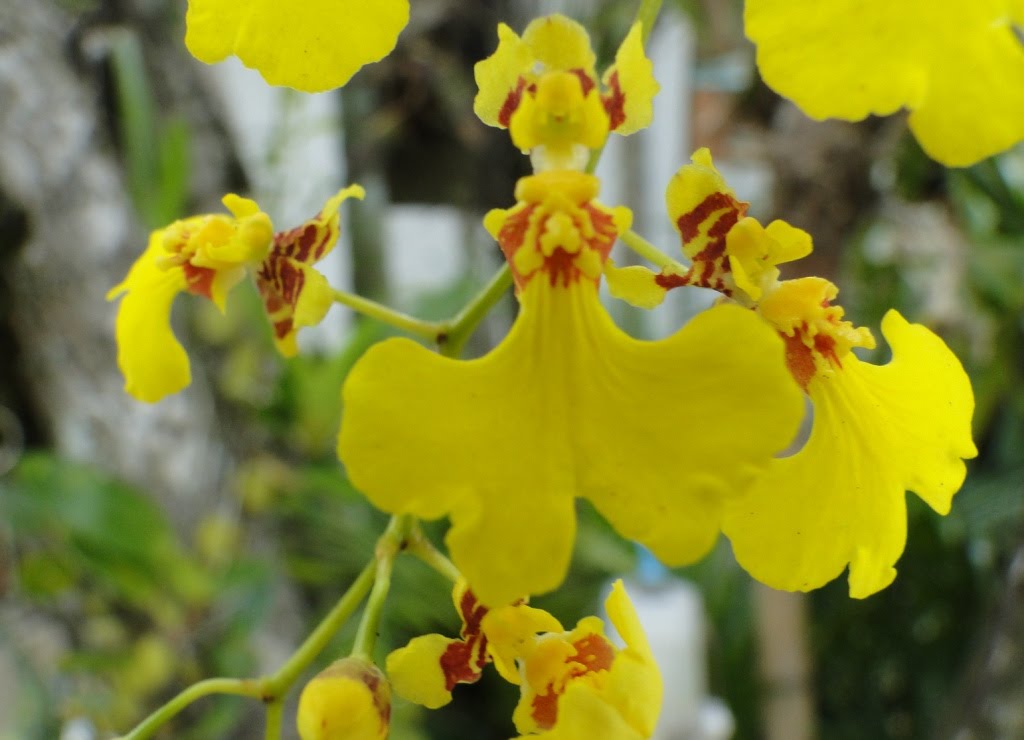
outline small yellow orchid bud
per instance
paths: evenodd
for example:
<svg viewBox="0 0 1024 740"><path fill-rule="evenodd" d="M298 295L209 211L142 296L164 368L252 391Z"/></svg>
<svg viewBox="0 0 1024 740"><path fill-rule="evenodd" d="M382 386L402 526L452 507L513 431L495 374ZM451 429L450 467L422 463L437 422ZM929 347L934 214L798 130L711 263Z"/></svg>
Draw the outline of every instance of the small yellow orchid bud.
<svg viewBox="0 0 1024 740"><path fill-rule="evenodd" d="M360 658L349 657L336 661L306 684L300 697L297 719L297 726L301 740L382 740L388 736L391 700L391 688L386 678L378 667Z"/></svg>

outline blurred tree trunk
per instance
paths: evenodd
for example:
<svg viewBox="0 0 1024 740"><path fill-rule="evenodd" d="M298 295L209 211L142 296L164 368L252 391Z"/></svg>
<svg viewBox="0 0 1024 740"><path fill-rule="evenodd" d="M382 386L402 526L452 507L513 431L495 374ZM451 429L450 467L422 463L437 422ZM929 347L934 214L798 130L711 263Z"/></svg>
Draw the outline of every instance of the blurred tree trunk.
<svg viewBox="0 0 1024 740"><path fill-rule="evenodd" d="M116 139L111 69L103 52L106 29L121 19L78 16L53 0L5 0L0 7L0 257L3 262L4 386L1 403L15 407L29 431L29 443L51 445L58 455L101 465L114 474L152 490L184 531L213 501L225 474L225 447L214 418L212 396L199 377L189 390L152 407L135 401L123 393L113 338L114 305L103 300L107 290L121 279L147 238L126 191ZM153 41L177 36L161 26L141 44L160 110L181 111L190 130L193 193L204 203L224 188L226 142L194 78L194 65L184 64L182 44ZM145 34L142 17L135 17L132 32Z"/></svg>

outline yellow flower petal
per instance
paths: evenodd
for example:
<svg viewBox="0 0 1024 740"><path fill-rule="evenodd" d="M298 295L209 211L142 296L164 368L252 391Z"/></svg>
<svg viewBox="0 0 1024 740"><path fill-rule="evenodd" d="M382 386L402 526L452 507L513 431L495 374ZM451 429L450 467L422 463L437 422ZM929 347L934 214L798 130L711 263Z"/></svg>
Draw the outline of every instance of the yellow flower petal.
<svg viewBox="0 0 1024 740"><path fill-rule="evenodd" d="M151 233L147 248L133 265L124 281L109 292L106 299L111 300L123 294L118 310L115 329L118 348L118 365L125 379L125 391L142 402L155 402L186 387L191 380L189 362L184 349L174 336L171 326L171 307L174 297L188 286L182 268L161 269L156 262L164 253L162 230Z"/></svg>
<svg viewBox="0 0 1024 740"><path fill-rule="evenodd" d="M580 70L592 76L596 59L591 47L589 35L581 24L560 14L552 14L532 21L524 31L523 40L532 50L535 60L541 63L543 71L559 71Z"/></svg>
<svg viewBox="0 0 1024 740"><path fill-rule="evenodd" d="M543 76L536 84L536 92L523 98L509 122L509 128L514 146L526 152L538 147L544 147L546 160L553 160L544 169L582 169L572 164L577 146L583 150L579 158L585 166L586 149L597 149L603 145L609 129L609 117L595 87L585 93L579 77L571 72L555 72Z"/></svg>
<svg viewBox="0 0 1024 740"><path fill-rule="evenodd" d="M666 294L667 290L657 283L657 274L645 267L637 265L620 268L610 259L605 263L604 274L610 294L617 299L623 300L634 306L645 309L653 309L662 303Z"/></svg>
<svg viewBox="0 0 1024 740"><path fill-rule="evenodd" d="M171 304L175 295L182 290L211 299L223 312L228 292L245 276L248 265L266 255L273 237L273 228L269 218L253 201L229 193L223 202L233 215L213 214L181 219L151 234L146 251L133 266L125 280L108 293L108 300L126 294L119 307L116 328L119 364L126 380L126 392L141 400L154 402L187 386L190 381L189 363L184 350L175 338L170 326Z"/></svg>
<svg viewBox="0 0 1024 740"><path fill-rule="evenodd" d="M764 229L771 242L771 249L770 256L774 264L780 264L800 259L809 255L813 250L812 237L805 231L795 227L782 220L774 220Z"/></svg>
<svg viewBox="0 0 1024 740"><path fill-rule="evenodd" d="M331 252L335 246L340 233L340 215L338 210L342 202L351 197L362 199L365 195L364 188L352 184L333 195L317 215L299 226L276 235L269 253L256 273L256 282L271 324L276 347L284 357L292 357L298 352L296 334L301 327L315 325L322 321L334 301L334 292L326 278L311 266Z"/></svg>
<svg viewBox="0 0 1024 740"><path fill-rule="evenodd" d="M816 411L810 440L796 455L775 461L746 496L727 503L724 527L740 563L755 577L774 588L808 591L834 579L850 564L850 596L861 599L887 586L896 575L893 566L904 549L906 533L905 490L912 490L940 514L948 513L953 495L966 475L963 460L976 454L969 427L974 403L969 381L957 359L939 338L922 326L908 324L896 311L889 311L881 328L893 350L893 361L881 367L861 362L851 353L843 357L841 370L813 377L808 390Z"/></svg>
<svg viewBox="0 0 1024 740"><path fill-rule="evenodd" d="M526 83L523 72L530 69L535 59L533 50L507 24L501 23L498 27L499 42L496 51L489 57L474 65L474 75L478 90L474 103L474 112L485 124L498 127L507 127L511 116L518 104Z"/></svg>
<svg viewBox="0 0 1024 740"><path fill-rule="evenodd" d="M395 693L402 698L431 709L436 709L448 704L452 698L451 690L446 684L446 675L440 667L442 657L450 647L460 642L435 633L414 638L404 647L396 650L389 654L386 660L386 670Z"/></svg>
<svg viewBox="0 0 1024 740"><path fill-rule="evenodd" d="M195 57L207 63L217 63L233 53L247 66L258 70L269 84L291 87L306 92L318 92L342 86L365 64L380 60L394 48L399 33L408 22L409 0L308 0L298 3L287 3L276 0L190 0L187 15L186 46Z"/></svg>
<svg viewBox="0 0 1024 740"><path fill-rule="evenodd" d="M844 319L844 308L830 303L838 295L838 287L823 278L807 277L780 282L757 305L757 312L778 330L786 345L786 358L791 374L805 390L815 375L831 375L840 370L853 347L872 349L876 346L872 333L865 327L856 327L849 321Z"/></svg>
<svg viewBox="0 0 1024 740"><path fill-rule="evenodd" d="M521 38L505 24L498 25L499 44L493 55L475 64L474 75L478 88L478 93L474 101L474 111L485 124L500 127L508 127L512 116L522 101L526 89L546 73L580 71L593 83L595 58L586 30L578 23L558 14L532 20Z"/></svg>
<svg viewBox="0 0 1024 740"><path fill-rule="evenodd" d="M951 166L965 166L1010 147L1024 137L1024 49L1010 23L1020 6L1005 0L946 0L895 2L884 0L747 0L745 13L746 33L757 46L757 64L766 83L815 118L834 117L857 121L871 114L888 115L904 107L911 110L909 125L926 151L937 160Z"/></svg>
<svg viewBox="0 0 1024 740"><path fill-rule="evenodd" d="M562 632L563 628L559 621L548 612L521 604L516 604L490 610L484 617L480 626L487 638L487 649L495 667L504 679L514 684L521 683L515 659L523 652L525 644L539 632Z"/></svg>
<svg viewBox="0 0 1024 740"><path fill-rule="evenodd" d="M615 62L603 75L602 82L610 91L603 97L611 120L610 128L622 135L629 135L650 125L653 118L653 100L660 88L653 74L653 64L647 57L643 49L642 24L636 23L632 27L616 53Z"/></svg>
<svg viewBox="0 0 1024 740"><path fill-rule="evenodd" d="M673 337L657 342L639 342L620 332L600 306L595 284L581 280L564 287L546 279L531 279L521 291L521 313L506 340L483 359L465 362L443 358L406 339L393 339L374 346L353 368L343 390L345 409L338 450L354 484L382 509L432 519L449 514L453 523L447 539L452 558L485 604L500 605L559 586L567 569L575 531L574 497L586 495L621 533L649 545L664 561L677 565L701 557L717 538L721 500L748 484L771 456L790 441L803 411L800 394L782 364L782 345L775 334L749 311L723 305L701 315Z"/></svg>
<svg viewBox="0 0 1024 740"><path fill-rule="evenodd" d="M756 219L745 215L750 204L739 200L715 167L708 149L703 147L694 153L691 164L682 166L673 177L666 190L666 208L682 241L683 252L693 261L687 272L680 274L664 271L657 281L665 290L688 285L710 288L751 307L778 282L779 272L777 265L803 257L813 250L809 234L778 219L764 228Z"/></svg>
<svg viewBox="0 0 1024 740"><path fill-rule="evenodd" d="M644 738L652 735L656 726L662 703L663 687L660 673L639 618L626 592L621 580L617 580L604 606L617 632L627 645L618 654L610 672L607 688L607 694L618 709L619 714Z"/></svg>
<svg viewBox="0 0 1024 740"><path fill-rule="evenodd" d="M610 705L601 695L593 691L587 684L576 682L567 687L559 702L559 710L567 718L550 730L518 736L515 740L645 740L651 734L642 734L630 725L622 716L614 705Z"/></svg>
<svg viewBox="0 0 1024 740"><path fill-rule="evenodd" d="M572 632L542 635L523 656L525 680L513 718L518 731L539 738L571 738L575 740L649 738L653 733L660 710L663 691L661 677L634 609L621 583L617 580L605 604L609 616L626 645L622 650L617 648L605 638L602 622L595 617L585 617Z"/></svg>

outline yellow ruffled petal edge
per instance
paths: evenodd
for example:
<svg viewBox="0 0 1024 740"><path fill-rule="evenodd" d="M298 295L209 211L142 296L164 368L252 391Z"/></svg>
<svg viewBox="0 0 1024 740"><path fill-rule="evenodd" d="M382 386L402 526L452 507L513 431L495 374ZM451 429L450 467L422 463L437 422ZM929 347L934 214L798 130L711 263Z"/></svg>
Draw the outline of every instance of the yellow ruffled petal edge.
<svg viewBox="0 0 1024 740"><path fill-rule="evenodd" d="M559 586L567 569L575 531L574 498L586 496L621 534L644 543L669 564L692 562L711 548L718 534L721 501L747 486L777 452L790 442L804 410L800 393L784 366L782 341L750 311L723 305L703 313L672 337L656 342L636 341L619 330L601 306L593 283L554 288L548 280L535 278L521 290L521 313L507 338L488 356L469 362L446 359L406 339L392 339L372 347L350 372L343 390L345 412L339 437L339 454L354 484L380 509L432 519L449 514L453 523L446 539L453 559L483 603L496 607ZM702 419L701 425L686 424L685 419Z"/></svg>
<svg viewBox="0 0 1024 740"><path fill-rule="evenodd" d="M848 2L819 3L811 14L804 5L786 0L749 0L745 5L746 34L757 46L757 65L766 83L813 118L864 119L868 114L889 115L904 107L912 111L909 125L926 151L935 159L950 166L965 166L1010 147L1024 137L1024 49L1010 24L1016 15L1019 22L1019 3L1009 4L1004 0L975 0L971 2L897 3L874 0L857 4L855 13Z"/></svg>
<svg viewBox="0 0 1024 740"><path fill-rule="evenodd" d="M741 565L757 579L775 588L807 591L835 579L849 563L850 596L861 599L887 586L895 576L894 565L904 549L906 534L905 490L912 490L940 514L946 514L966 474L963 460L976 456L970 427L974 404L969 379L955 356L937 336L923 326L909 324L895 311L887 313L881 328L893 351L893 360L884 367L863 363L850 353L843 358L843 369L813 378L808 390L816 412L811 437L803 449L791 457L775 460L747 495L726 504L723 528Z"/></svg>
<svg viewBox="0 0 1024 740"><path fill-rule="evenodd" d="M190 0L186 20L186 46L195 57L207 63L217 63L233 53L247 66L259 71L268 83L307 92L320 92L344 85L361 66L384 58L394 48L398 35L408 22L409 0L306 0L297 4L275 0Z"/></svg>
<svg viewBox="0 0 1024 740"><path fill-rule="evenodd" d="M139 400L153 403L186 387L191 379L189 362L186 352L174 335L171 325L171 308L174 297L186 288L185 274L180 267L163 269L157 265L157 258L164 255L162 230L151 234L146 250L134 263L124 281L107 293L108 301L123 295L117 313L115 332L118 349L118 365L125 379L125 391Z"/></svg>

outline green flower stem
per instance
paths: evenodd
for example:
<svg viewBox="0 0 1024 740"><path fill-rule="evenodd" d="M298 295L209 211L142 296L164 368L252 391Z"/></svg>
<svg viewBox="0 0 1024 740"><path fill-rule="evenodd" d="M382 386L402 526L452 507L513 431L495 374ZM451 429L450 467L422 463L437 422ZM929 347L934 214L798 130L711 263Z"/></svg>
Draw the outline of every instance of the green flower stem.
<svg viewBox="0 0 1024 740"><path fill-rule="evenodd" d="M363 600L373 584L376 570L376 560L367 565L334 607L283 666L272 676L259 679L239 679L217 678L204 680L190 686L154 712L135 728L117 740L145 740L194 701L212 694L242 695L258 699L266 703L268 713L267 738L279 737L281 706L281 699L301 674L322 650L337 631L348 619ZM272 736L275 713L278 734Z"/></svg>
<svg viewBox="0 0 1024 740"><path fill-rule="evenodd" d="M416 521L411 515L395 515L391 520L386 530L378 541L376 548L376 571L374 583L355 637L352 655L374 663L372 655L386 599L389 592L394 561L399 552L407 547L410 534Z"/></svg>
<svg viewBox="0 0 1024 740"><path fill-rule="evenodd" d="M452 562L442 553L438 550L417 525L413 530L408 542L407 551L439 573L453 582L457 582L462 576L460 572Z"/></svg>
<svg viewBox="0 0 1024 740"><path fill-rule="evenodd" d="M172 718L196 700L214 694L224 694L246 696L258 699L262 697L262 684L261 680L245 679L212 678L200 681L188 687L150 715L130 732L116 740L143 740L150 737L161 727Z"/></svg>
<svg viewBox="0 0 1024 740"><path fill-rule="evenodd" d="M272 699L282 696L321 652L339 629L343 626L366 596L374 582L376 570L376 559L365 566L361 573L333 608L282 667L268 681L268 696Z"/></svg>
<svg viewBox="0 0 1024 740"><path fill-rule="evenodd" d="M454 318L442 325L435 338L441 347L441 353L450 357L458 356L469 338L482 320L513 283L511 271L507 263L491 278L488 283Z"/></svg>
<svg viewBox="0 0 1024 740"><path fill-rule="evenodd" d="M652 29L662 6L662 0L642 0L634 20L642 23L642 38L645 45L648 40Z"/></svg>
<svg viewBox="0 0 1024 740"><path fill-rule="evenodd" d="M431 341L435 341L442 331L442 326L438 323L421 320L364 297L335 289L333 293L335 302L351 308L357 312L386 324Z"/></svg>
<svg viewBox="0 0 1024 740"><path fill-rule="evenodd" d="M681 263L669 257L651 243L632 230L628 230L620 236L621 241L640 256L662 269L668 268L674 272L682 273L690 269Z"/></svg>
<svg viewBox="0 0 1024 740"><path fill-rule="evenodd" d="M281 736L282 718L284 705L283 698L278 698L266 703L266 719L265 740L280 740Z"/></svg>

